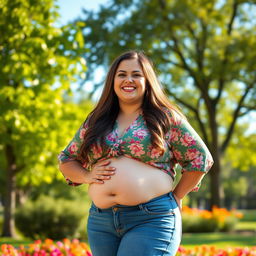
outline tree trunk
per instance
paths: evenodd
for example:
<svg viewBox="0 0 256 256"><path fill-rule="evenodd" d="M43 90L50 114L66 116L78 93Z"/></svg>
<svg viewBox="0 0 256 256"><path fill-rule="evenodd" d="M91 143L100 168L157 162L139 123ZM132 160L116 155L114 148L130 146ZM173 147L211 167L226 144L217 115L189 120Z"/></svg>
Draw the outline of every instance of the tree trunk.
<svg viewBox="0 0 256 256"><path fill-rule="evenodd" d="M218 125L216 119L217 115L216 114L216 105L207 104L207 107L209 115L209 119L211 134L212 140L210 145L208 145L212 155L214 162L214 163L209 173L210 175L210 192L211 196L210 201L210 209L214 206L218 206L219 207L221 206L220 193L221 189L220 176L221 171L220 158L218 131Z"/></svg>
<svg viewBox="0 0 256 256"><path fill-rule="evenodd" d="M15 222L14 218L15 202L15 171L16 169L15 158L12 146L10 145L6 145L5 151L7 160L6 182L6 191L4 201L4 218L2 236L9 237L14 237L16 236L15 231Z"/></svg>
<svg viewBox="0 0 256 256"><path fill-rule="evenodd" d="M210 179L210 192L211 196L210 201L210 207L216 206L220 207L221 206L220 193L221 189L220 178L220 170L221 172L220 159L218 152L217 154L218 149L215 149L216 152L212 152L214 160L214 164L209 172L211 178Z"/></svg>

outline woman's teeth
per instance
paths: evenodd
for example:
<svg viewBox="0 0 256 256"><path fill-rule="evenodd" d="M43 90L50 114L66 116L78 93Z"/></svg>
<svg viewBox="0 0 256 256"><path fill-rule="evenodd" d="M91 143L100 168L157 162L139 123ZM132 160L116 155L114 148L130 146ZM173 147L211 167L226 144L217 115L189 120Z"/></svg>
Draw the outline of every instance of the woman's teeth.
<svg viewBox="0 0 256 256"><path fill-rule="evenodd" d="M135 90L137 88L131 87L127 87L129 86L121 88L125 91L130 92Z"/></svg>

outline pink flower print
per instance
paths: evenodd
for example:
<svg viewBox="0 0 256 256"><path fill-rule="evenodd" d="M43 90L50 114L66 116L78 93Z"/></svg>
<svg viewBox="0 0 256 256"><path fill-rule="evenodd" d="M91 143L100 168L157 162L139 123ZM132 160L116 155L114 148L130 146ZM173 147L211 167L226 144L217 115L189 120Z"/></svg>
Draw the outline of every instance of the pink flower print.
<svg viewBox="0 0 256 256"><path fill-rule="evenodd" d="M191 137L189 133L185 133L185 135L180 139L183 146L184 146L188 147L196 144L196 143L192 136Z"/></svg>
<svg viewBox="0 0 256 256"><path fill-rule="evenodd" d="M115 141L115 138L114 133L109 133L111 134L107 135L107 140L113 142Z"/></svg>
<svg viewBox="0 0 256 256"><path fill-rule="evenodd" d="M134 143L132 144L129 146L128 146L131 151L132 154L139 157L140 156L146 153L145 152L144 150L143 152L143 146L137 143L137 144Z"/></svg>
<svg viewBox="0 0 256 256"><path fill-rule="evenodd" d="M102 148L101 147L93 146L92 150L93 154L93 158L96 159L101 157L102 155Z"/></svg>
<svg viewBox="0 0 256 256"><path fill-rule="evenodd" d="M206 170L209 170L213 164L214 163L212 158L208 159L207 158L206 165Z"/></svg>
<svg viewBox="0 0 256 256"><path fill-rule="evenodd" d="M176 116L177 117L173 117L173 115L170 119L171 123L176 126L180 126L181 124L181 119Z"/></svg>
<svg viewBox="0 0 256 256"><path fill-rule="evenodd" d="M171 135L170 140L173 141L178 141L180 136L181 136L181 133L179 129L178 128L174 128L172 129L171 130Z"/></svg>
<svg viewBox="0 0 256 256"><path fill-rule="evenodd" d="M140 142L135 140L135 139L132 138L129 142L131 144L136 143L134 144L139 144Z"/></svg>
<svg viewBox="0 0 256 256"><path fill-rule="evenodd" d="M86 130L87 129L82 128L80 132L79 137L80 139L84 139L85 134Z"/></svg>
<svg viewBox="0 0 256 256"><path fill-rule="evenodd" d="M176 150L174 150L173 153L174 157L178 160L181 160L183 158L181 152Z"/></svg>
<svg viewBox="0 0 256 256"><path fill-rule="evenodd" d="M186 158L190 159L194 159L201 153L195 148L189 148L186 153L186 155L185 153Z"/></svg>
<svg viewBox="0 0 256 256"><path fill-rule="evenodd" d="M135 130L133 133L134 136L140 139L143 139L147 134L147 132L143 129L137 129L139 130Z"/></svg>
<svg viewBox="0 0 256 256"><path fill-rule="evenodd" d="M159 157L161 152L155 148L154 147L151 151L151 158L158 158Z"/></svg>
<svg viewBox="0 0 256 256"><path fill-rule="evenodd" d="M78 147L76 142L72 142L70 146L68 148L68 152L72 155L76 154L77 150L78 152Z"/></svg>
<svg viewBox="0 0 256 256"><path fill-rule="evenodd" d="M118 156L119 154L119 148L120 144L116 143L115 144L114 143L110 149L109 154L109 155L114 156Z"/></svg>
<svg viewBox="0 0 256 256"><path fill-rule="evenodd" d="M201 155L195 159L191 162L193 168L200 169L202 167L203 163L203 156Z"/></svg>

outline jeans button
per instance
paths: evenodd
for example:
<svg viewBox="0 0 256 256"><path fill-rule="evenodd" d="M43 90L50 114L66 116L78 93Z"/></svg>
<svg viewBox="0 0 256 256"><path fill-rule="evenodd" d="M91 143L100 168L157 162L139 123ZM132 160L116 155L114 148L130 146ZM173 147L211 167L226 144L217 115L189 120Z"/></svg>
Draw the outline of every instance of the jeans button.
<svg viewBox="0 0 256 256"><path fill-rule="evenodd" d="M113 207L113 211L116 212L118 209L118 207Z"/></svg>

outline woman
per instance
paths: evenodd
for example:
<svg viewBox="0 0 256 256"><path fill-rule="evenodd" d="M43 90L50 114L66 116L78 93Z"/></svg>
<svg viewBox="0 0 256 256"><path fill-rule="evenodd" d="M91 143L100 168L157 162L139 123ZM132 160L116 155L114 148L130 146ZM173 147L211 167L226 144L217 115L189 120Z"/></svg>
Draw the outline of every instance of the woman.
<svg viewBox="0 0 256 256"><path fill-rule="evenodd" d="M157 79L151 63L142 52L130 51L121 55L114 61L109 70L103 92L97 105L80 128L71 142L59 156L60 169L70 185L89 184L88 192L92 200L88 221L88 236L91 249L94 256L138 256L175 255L181 240L181 217L180 213L182 198L192 190L197 190L202 177L210 168L213 162L210 154L205 145L180 112L165 96ZM178 184L173 188L173 180L175 176L174 168L177 162L181 165L183 174Z"/></svg>

